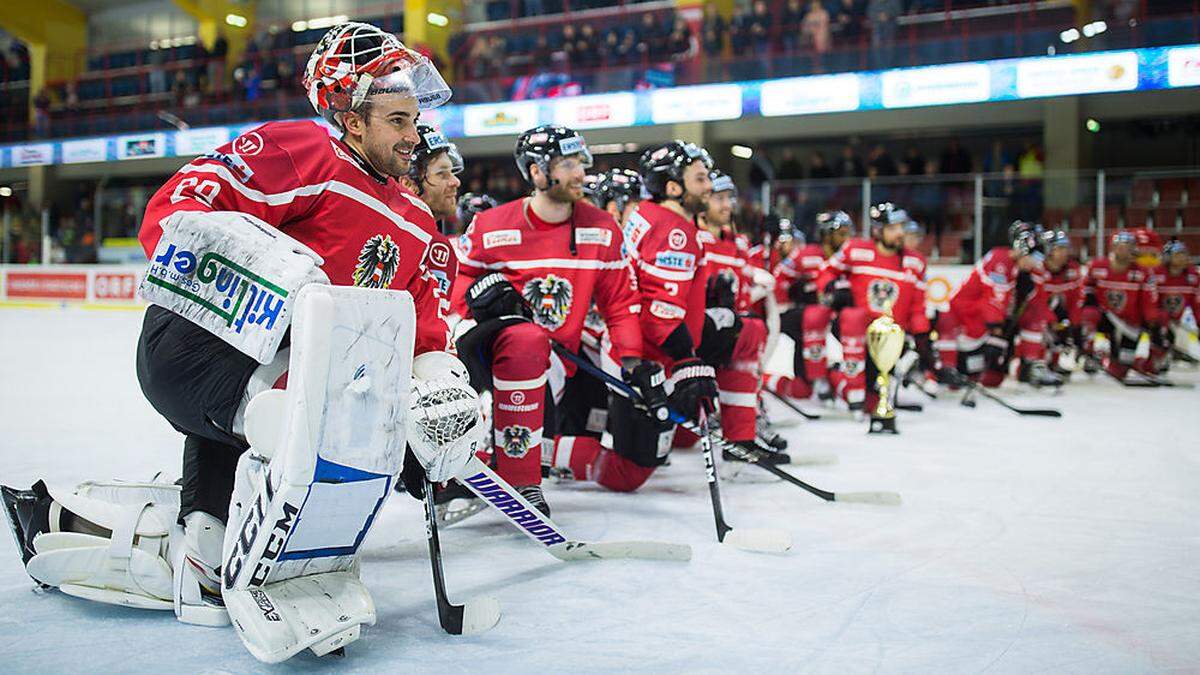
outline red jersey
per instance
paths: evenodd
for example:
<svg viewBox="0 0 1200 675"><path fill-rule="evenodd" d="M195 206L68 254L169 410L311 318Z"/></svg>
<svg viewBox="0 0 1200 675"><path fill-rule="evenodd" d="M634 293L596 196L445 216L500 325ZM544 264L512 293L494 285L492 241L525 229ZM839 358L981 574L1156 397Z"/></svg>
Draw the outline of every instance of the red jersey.
<svg viewBox="0 0 1200 675"><path fill-rule="evenodd" d="M773 268L772 273L776 280L775 294L778 302L785 303L789 301L789 289L793 283L801 283L805 295L814 298L818 296L821 290L817 285L817 279L826 262L826 256L824 248L818 242L793 248L789 255Z"/></svg>
<svg viewBox="0 0 1200 675"><path fill-rule="evenodd" d="M1180 273L1171 275L1165 265L1155 269L1154 282L1160 299L1158 305L1164 317L1172 321L1178 321L1187 307L1191 309L1194 316L1200 320L1200 271L1194 266L1186 266Z"/></svg>
<svg viewBox="0 0 1200 675"><path fill-rule="evenodd" d="M703 251L694 222L652 201L642 201L624 226L626 253L632 258L642 305L641 324L645 340L644 355L668 366L673 365L673 359L661 350L661 346L667 338L681 323L685 323L695 346L699 344L704 324L707 274L703 262Z"/></svg>
<svg viewBox="0 0 1200 675"><path fill-rule="evenodd" d="M149 199L138 239L150 257L162 235L161 221L176 211L236 211L255 216L308 246L325 260L321 267L332 284L406 290L412 294L416 310L416 353L448 349L448 331L441 308L442 300L437 282L423 263L437 227L426 206L393 179L376 174L344 143L330 137L325 128L308 121L269 122L186 164Z"/></svg>
<svg viewBox="0 0 1200 675"><path fill-rule="evenodd" d="M1079 263L1073 260L1069 260L1057 273L1046 269L1046 277L1043 287L1046 295L1049 312L1048 319L1067 322L1073 325L1080 325L1084 296L1083 292L1084 276L1083 271Z"/></svg>
<svg viewBox="0 0 1200 675"><path fill-rule="evenodd" d="M527 300L534 314L534 321L548 331L551 338L573 351L578 350L588 310L593 301L607 325L617 358L641 356L642 336L639 324L640 304L629 262L622 254L622 236L610 214L582 200L574 204L571 220L561 223L546 223L537 218L528 205L529 198L521 198L477 214L458 244L461 255L459 272L452 288L452 309L462 316L469 316L465 294L472 283L486 272L499 271ZM574 240L575 254L571 253L571 236Z"/></svg>
<svg viewBox="0 0 1200 675"><path fill-rule="evenodd" d="M971 313L980 318L984 324L1003 324L1008 317L1019 318L1023 316L1035 317L1038 322L1043 321L1047 312L1045 292L1043 286L1046 279L1046 271L1039 265L1030 272L1034 285L1028 297L1016 299L1015 294L1017 282L1020 271L1016 261L1010 257L1010 247L996 247L989 251L976 264L969 275L951 294L949 303L957 314ZM1013 307L1016 302L1025 303L1023 308Z"/></svg>
<svg viewBox="0 0 1200 675"><path fill-rule="evenodd" d="M745 238L726 228L719 236L703 229L698 230L698 237L704 252L704 263L706 275L710 278L725 271L732 277L735 296L735 312L746 313L751 307L750 289L753 282L750 262L748 258L748 246Z"/></svg>
<svg viewBox="0 0 1200 675"><path fill-rule="evenodd" d="M1101 310L1109 313L1128 324L1136 326L1158 322L1158 297L1153 277L1143 268L1131 263L1124 271L1117 271L1106 256L1091 261L1085 280L1085 292L1094 297Z"/></svg>
<svg viewBox="0 0 1200 675"><path fill-rule="evenodd" d="M891 315L899 325L912 334L928 333L930 328L923 300L924 288L914 269L918 266L910 251L904 250L897 254L882 254L878 250L874 241L862 239L850 239L824 265L818 275L816 283L818 289L823 289L840 276L846 278L850 284L855 306L866 309L872 319L885 314Z"/></svg>

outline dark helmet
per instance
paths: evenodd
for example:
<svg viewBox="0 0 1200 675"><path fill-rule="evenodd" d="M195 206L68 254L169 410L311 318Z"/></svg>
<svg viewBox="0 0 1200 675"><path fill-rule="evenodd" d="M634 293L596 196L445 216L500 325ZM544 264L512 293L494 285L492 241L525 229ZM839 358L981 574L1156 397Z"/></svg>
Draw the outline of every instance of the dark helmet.
<svg viewBox="0 0 1200 675"><path fill-rule="evenodd" d="M442 132L427 124L417 124L417 130L420 140L414 148L409 172L409 176L417 186L418 194L424 194L423 179L427 166L440 152L446 152L452 163L452 172L456 174L460 173L464 167L463 159L455 144L448 141Z"/></svg>
<svg viewBox="0 0 1200 675"><path fill-rule="evenodd" d="M1071 242L1067 232L1063 230L1048 229L1041 234L1041 243L1044 250L1048 252L1056 248L1070 248Z"/></svg>
<svg viewBox="0 0 1200 675"><path fill-rule="evenodd" d="M528 182L532 181L529 167L534 164L538 165L544 174L549 174L551 161L556 158L580 154L585 168L592 167L592 156L582 135L570 128L554 125L543 125L525 131L518 137L514 151L514 159L523 178Z"/></svg>
<svg viewBox="0 0 1200 675"><path fill-rule="evenodd" d="M471 224L475 215L492 208L496 207L498 204L496 200L486 194L479 194L468 192L460 197L457 203L457 217L461 227L464 229Z"/></svg>
<svg viewBox="0 0 1200 675"><path fill-rule="evenodd" d="M732 192L732 197L736 199L738 195L738 190L732 178L727 174L718 169L712 169L709 174L713 185L713 194L721 192Z"/></svg>
<svg viewBox="0 0 1200 675"><path fill-rule="evenodd" d="M1039 250L1039 226L1027 221L1017 220L1012 223L1009 228L1009 242L1012 249L1022 256L1033 254Z"/></svg>
<svg viewBox="0 0 1200 675"><path fill-rule="evenodd" d="M830 234L836 231L844 229L848 231L853 229L853 221L847 213L839 210L840 211L826 211L818 213L815 218L815 230L818 240L823 240Z"/></svg>
<svg viewBox="0 0 1200 675"><path fill-rule="evenodd" d="M603 206L599 201L599 182L603 174L586 174L582 186L584 197L599 207L603 208Z"/></svg>
<svg viewBox="0 0 1200 675"><path fill-rule="evenodd" d="M605 208L609 202L615 202L619 213L623 212L626 205L632 200L640 199L642 191L642 183L640 175L631 169L616 168L598 176L593 201L600 208Z"/></svg>
<svg viewBox="0 0 1200 675"><path fill-rule="evenodd" d="M890 202L881 202L870 207L869 214L872 238L878 238L884 226L890 224L901 224L906 226L912 220L905 210Z"/></svg>
<svg viewBox="0 0 1200 675"><path fill-rule="evenodd" d="M805 245L805 236L803 231L795 228L790 219L784 218L779 218L773 238L775 242L787 242L792 241L796 245Z"/></svg>
<svg viewBox="0 0 1200 675"><path fill-rule="evenodd" d="M668 182L673 181L682 186L684 170L696 160L701 160L710 172L713 168L713 161L706 150L692 143L679 140L675 140L659 146L646 150L639 159L639 171L645 191L654 199L659 200L667 197L666 189Z"/></svg>

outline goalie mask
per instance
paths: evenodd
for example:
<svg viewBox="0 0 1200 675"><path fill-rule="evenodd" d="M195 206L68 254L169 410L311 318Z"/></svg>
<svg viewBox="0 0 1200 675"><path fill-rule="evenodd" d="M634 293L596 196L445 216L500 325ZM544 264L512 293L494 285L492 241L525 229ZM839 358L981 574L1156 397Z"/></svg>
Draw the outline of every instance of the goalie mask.
<svg viewBox="0 0 1200 675"><path fill-rule="evenodd" d="M310 102L318 114L340 131L344 131L340 114L358 109L370 96L391 93L407 94L415 98L419 109L424 110L441 106L451 97L451 89L428 58L407 47L395 36L369 24L351 22L337 25L325 34L315 48L306 66L303 83Z"/></svg>

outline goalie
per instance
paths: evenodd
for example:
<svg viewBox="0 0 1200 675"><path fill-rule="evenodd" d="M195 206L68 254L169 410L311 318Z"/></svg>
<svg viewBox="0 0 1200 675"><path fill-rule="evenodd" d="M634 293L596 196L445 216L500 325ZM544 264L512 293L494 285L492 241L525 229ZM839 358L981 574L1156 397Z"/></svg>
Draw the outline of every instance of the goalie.
<svg viewBox="0 0 1200 675"><path fill-rule="evenodd" d="M307 648L322 655L353 641L376 618L370 596L358 579L357 551L402 469L443 482L463 468L475 449L476 402L458 358L446 353L448 337L438 284L423 262L437 229L428 208L396 181L410 172L420 111L443 104L452 93L431 62L372 25L346 22L327 32L310 58L303 81L312 105L341 137L331 138L324 127L309 121L272 122L254 129L180 169L149 201L139 237L151 261L140 292L150 302L137 350L138 381L151 405L184 435L182 479L177 483L88 483L66 490L38 482L29 490L3 489L4 504L27 570L37 582L86 599L150 609L171 609L184 622L212 625L234 624L248 650L262 661L279 662Z"/></svg>

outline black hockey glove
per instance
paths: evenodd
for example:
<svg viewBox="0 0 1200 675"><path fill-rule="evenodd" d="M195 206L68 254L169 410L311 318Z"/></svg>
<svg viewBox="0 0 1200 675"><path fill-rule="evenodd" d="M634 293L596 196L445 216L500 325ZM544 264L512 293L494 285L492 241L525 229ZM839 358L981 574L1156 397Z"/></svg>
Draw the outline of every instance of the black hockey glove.
<svg viewBox="0 0 1200 675"><path fill-rule="evenodd" d="M625 382L637 390L645 407L647 415L663 430L671 429L672 424L669 419L668 398L664 387L666 380L665 374L660 364L650 361L642 361L631 370L622 372L622 376Z"/></svg>
<svg viewBox="0 0 1200 675"><path fill-rule="evenodd" d="M695 419L702 405L707 414L714 410L713 401L717 396L717 387L714 368L704 363L698 358L692 357L676 363L669 381L673 384L673 390L668 399L672 408L690 419Z"/></svg>
<svg viewBox="0 0 1200 675"><path fill-rule="evenodd" d="M732 272L725 269L709 277L706 286L706 307L712 307L734 309L736 304L736 280Z"/></svg>
<svg viewBox="0 0 1200 675"><path fill-rule="evenodd" d="M945 366L938 369L935 374L937 381L942 384L959 387L967 386L969 382L968 378L955 368Z"/></svg>
<svg viewBox="0 0 1200 675"><path fill-rule="evenodd" d="M410 448L406 446L405 458L400 475L400 481L405 491L411 496L419 501L424 500L426 479L427 473Z"/></svg>
<svg viewBox="0 0 1200 675"><path fill-rule="evenodd" d="M480 323L497 317L514 315L533 318L523 298L506 278L498 272L491 272L480 277L469 287L466 296L466 303L476 321Z"/></svg>
<svg viewBox="0 0 1200 675"><path fill-rule="evenodd" d="M800 306L818 303L817 293L816 293L813 282L805 279L798 279L790 284L787 290L788 299L795 305Z"/></svg>
<svg viewBox="0 0 1200 675"><path fill-rule="evenodd" d="M918 360L920 367L923 371L933 371L937 370L938 364L937 356L932 348L932 344L929 332L914 335L915 350L918 356Z"/></svg>
<svg viewBox="0 0 1200 675"><path fill-rule="evenodd" d="M992 323L987 325L988 332L980 349L986 369L1001 370L1007 353L1007 340L1005 339L1007 328L1006 323Z"/></svg>
<svg viewBox="0 0 1200 675"><path fill-rule="evenodd" d="M843 280L833 280L825 287L822 299L822 303L828 306L835 312L837 312L844 308L853 306L853 295L849 284Z"/></svg>
<svg viewBox="0 0 1200 675"><path fill-rule="evenodd" d="M720 367L728 364L739 336L742 325L741 319L730 309L718 307L706 309L705 320L700 344L696 349L696 354L706 363L715 367Z"/></svg>
<svg viewBox="0 0 1200 675"><path fill-rule="evenodd" d="M1173 346L1174 340L1174 334L1168 325L1149 325L1148 329L1152 344L1161 349L1168 350Z"/></svg>
<svg viewBox="0 0 1200 675"><path fill-rule="evenodd" d="M1035 289L1035 284L1033 276L1030 272L1022 271L1018 273L1015 285L1014 301L1018 307L1026 302Z"/></svg>

